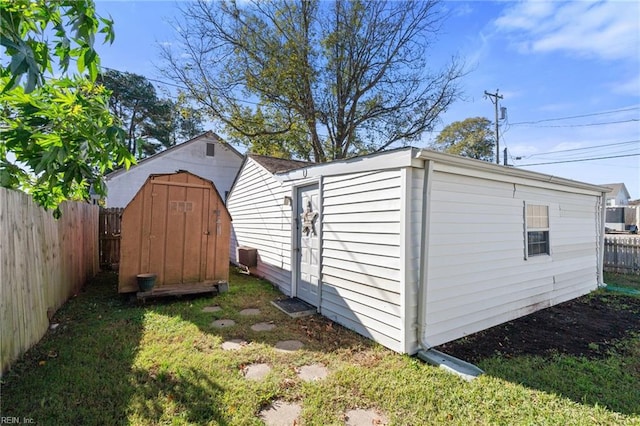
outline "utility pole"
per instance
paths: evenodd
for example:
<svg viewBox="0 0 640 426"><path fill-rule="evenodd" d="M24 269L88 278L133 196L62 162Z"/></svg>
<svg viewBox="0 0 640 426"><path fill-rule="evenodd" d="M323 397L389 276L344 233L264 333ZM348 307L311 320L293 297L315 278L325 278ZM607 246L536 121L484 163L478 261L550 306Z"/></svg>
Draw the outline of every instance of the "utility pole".
<svg viewBox="0 0 640 426"><path fill-rule="evenodd" d="M485 96L488 96L495 107L495 125L496 147L496 164L500 164L499 140L498 112L499 108L499 100L504 98L503 96L498 94L498 88L495 93L490 93L485 90L484 92Z"/></svg>

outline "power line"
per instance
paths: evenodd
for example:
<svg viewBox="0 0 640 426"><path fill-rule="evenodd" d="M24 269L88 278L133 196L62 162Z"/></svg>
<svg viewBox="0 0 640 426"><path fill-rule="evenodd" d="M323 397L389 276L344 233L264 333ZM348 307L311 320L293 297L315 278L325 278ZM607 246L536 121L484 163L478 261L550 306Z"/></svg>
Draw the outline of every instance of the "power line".
<svg viewBox="0 0 640 426"><path fill-rule="evenodd" d="M606 159L618 158L627 157L640 156L640 152L636 154L631 154L611 156L580 159L569 160L550 162L537 163L523 164L518 165L518 167L524 167L531 166L544 165L564 163L581 162L588 161L592 161Z"/></svg>
<svg viewBox="0 0 640 426"><path fill-rule="evenodd" d="M633 140L631 141L621 142L588 147L577 148L562 150L552 151L544 153L540 153L532 154L525 158L530 158L536 156L549 155L559 153L579 151L585 150L596 149L613 146L632 144L640 142L640 140Z"/></svg>
<svg viewBox="0 0 640 426"><path fill-rule="evenodd" d="M588 117L615 113L636 110L640 109L640 106L633 107L625 108L614 110L598 112L580 115L563 117L545 119L534 121L519 122L515 123L510 123L510 125L538 124L539 123L553 121L558 121L571 119Z"/></svg>
<svg viewBox="0 0 640 426"><path fill-rule="evenodd" d="M640 121L640 119L628 119L630 120L615 121L595 123L582 124L560 125L547 125L537 126L533 124L524 124L520 123L521 126L527 127L550 128L558 128L579 127L598 126L603 125L616 124ZM513 123L515 124L510 125L517 125L517 123Z"/></svg>

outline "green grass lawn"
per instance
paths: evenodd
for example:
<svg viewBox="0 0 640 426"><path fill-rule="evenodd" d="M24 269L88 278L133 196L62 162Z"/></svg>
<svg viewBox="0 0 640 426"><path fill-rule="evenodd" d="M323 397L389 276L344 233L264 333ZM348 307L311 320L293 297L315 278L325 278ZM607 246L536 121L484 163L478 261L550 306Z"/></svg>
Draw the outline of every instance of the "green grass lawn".
<svg viewBox="0 0 640 426"><path fill-rule="evenodd" d="M409 356L396 354L319 316L291 319L270 305L270 301L281 296L268 282L233 273L229 292L219 296L155 301L139 306L116 294L116 274L103 273L58 312L53 321L61 324L2 376L0 415L33 419L38 424L64 425L149 424L199 424L244 425L261 424L256 414L276 398L302 404L301 424L310 425L344 424L344 412L353 408L374 408L385 414L392 425L452 424L469 425L486 424L516 425L547 424L563 425L614 424L640 424L640 337L634 336L619 342L615 350L598 360L561 356L540 357L488 358L478 364L487 373L470 383ZM304 382L296 376L296 367L321 362L331 371L322 381ZM268 363L273 370L262 381L250 381L243 378L242 367L254 363ZM299 339L306 345L294 354L274 350L277 340ZM242 339L250 343L238 351L223 351L220 344L229 339ZM264 321L277 325L273 332L253 332L250 325ZM217 330L210 325L213 320L224 318L236 321L236 326ZM246 308L260 308L260 317L240 316L239 311ZM205 314L201 308L216 304L223 310Z"/></svg>
<svg viewBox="0 0 640 426"><path fill-rule="evenodd" d="M615 286L624 287L640 290L640 275L628 275L622 274L610 273L604 272L604 283Z"/></svg>

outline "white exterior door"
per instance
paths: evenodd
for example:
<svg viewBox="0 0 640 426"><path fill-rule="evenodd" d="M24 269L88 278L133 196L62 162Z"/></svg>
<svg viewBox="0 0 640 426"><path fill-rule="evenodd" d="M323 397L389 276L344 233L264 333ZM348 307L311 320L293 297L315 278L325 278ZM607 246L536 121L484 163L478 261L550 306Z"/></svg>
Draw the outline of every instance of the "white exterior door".
<svg viewBox="0 0 640 426"><path fill-rule="evenodd" d="M297 228L296 232L297 246L297 264L296 293L297 297L314 306L318 306L319 302L318 292L319 282L320 241L319 234L320 230L319 211L319 196L318 183L298 188L297 193Z"/></svg>

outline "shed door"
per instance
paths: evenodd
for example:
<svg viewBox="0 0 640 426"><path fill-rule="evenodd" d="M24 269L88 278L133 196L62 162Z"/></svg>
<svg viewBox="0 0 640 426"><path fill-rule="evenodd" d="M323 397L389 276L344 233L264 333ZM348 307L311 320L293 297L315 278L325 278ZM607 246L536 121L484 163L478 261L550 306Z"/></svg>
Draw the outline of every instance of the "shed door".
<svg viewBox="0 0 640 426"><path fill-rule="evenodd" d="M318 292L319 282L320 241L319 234L320 230L319 213L319 195L318 184L301 187L297 191L297 230L296 234L297 242L297 262L296 293L299 298L314 306L318 306L319 302Z"/></svg>
<svg viewBox="0 0 640 426"><path fill-rule="evenodd" d="M211 245L215 248L216 228L215 212L210 212L210 192L203 187L181 186L160 181L154 182L152 191L150 250L150 271L159 273L159 285L167 285L183 283L198 283L206 280L209 267L213 260Z"/></svg>

